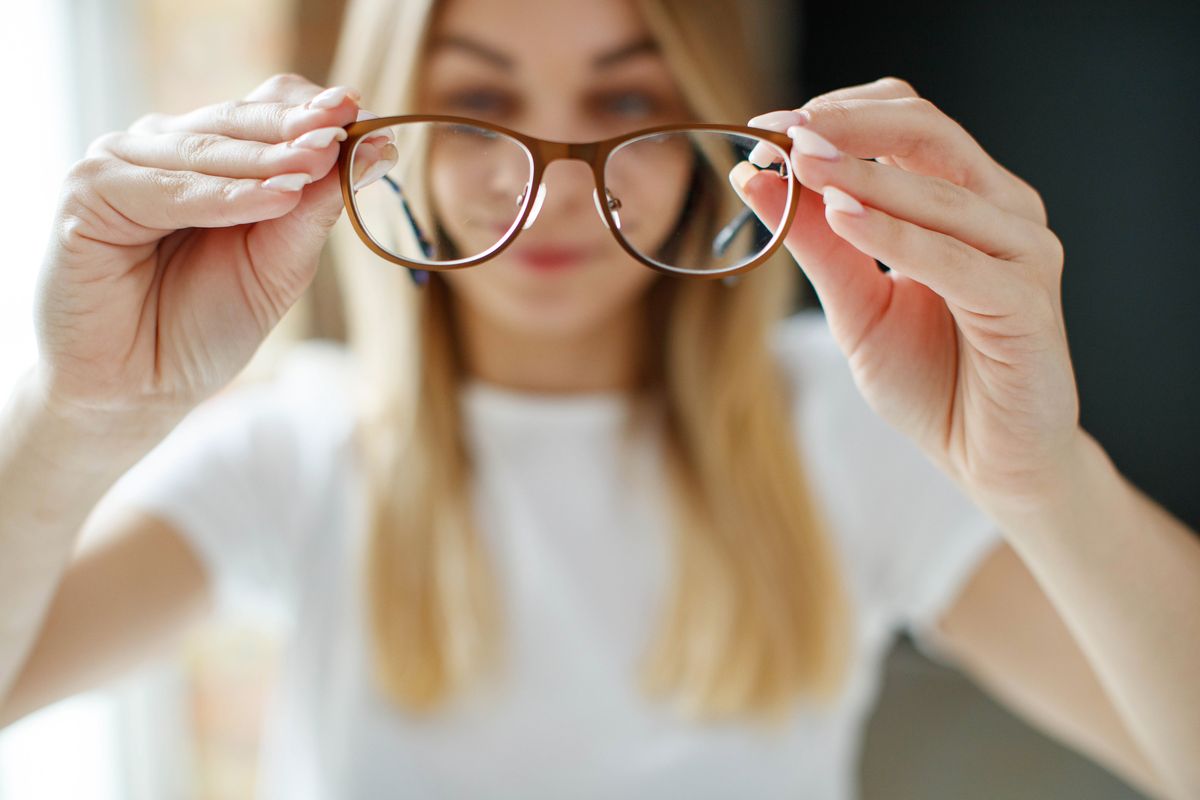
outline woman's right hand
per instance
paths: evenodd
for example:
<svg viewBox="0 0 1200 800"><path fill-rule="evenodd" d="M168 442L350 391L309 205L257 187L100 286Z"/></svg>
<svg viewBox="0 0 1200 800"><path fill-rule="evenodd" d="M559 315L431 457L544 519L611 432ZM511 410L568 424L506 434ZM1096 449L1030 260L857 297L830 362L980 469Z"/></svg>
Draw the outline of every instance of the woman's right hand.
<svg viewBox="0 0 1200 800"><path fill-rule="evenodd" d="M101 135L69 172L60 195L52 237L37 281L35 321L39 350L38 375L48 406L74 414L117 411L186 411L227 384L243 369L268 333L313 280L323 242L343 209L336 164L345 126L358 118L357 94L343 86L325 90L302 77L290 74L273 76L240 101L218 103L176 116L154 113L141 118L128 130Z"/></svg>

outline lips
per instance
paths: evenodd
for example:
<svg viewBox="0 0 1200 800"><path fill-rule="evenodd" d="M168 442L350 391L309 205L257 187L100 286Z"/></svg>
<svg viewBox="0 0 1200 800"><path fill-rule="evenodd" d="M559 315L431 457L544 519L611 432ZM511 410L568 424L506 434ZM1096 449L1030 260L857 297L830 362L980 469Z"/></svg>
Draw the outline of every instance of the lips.
<svg viewBox="0 0 1200 800"><path fill-rule="evenodd" d="M520 247L515 254L522 264L529 268L542 271L551 271L564 269L582 264L587 257L588 251L577 246L555 245L546 244Z"/></svg>

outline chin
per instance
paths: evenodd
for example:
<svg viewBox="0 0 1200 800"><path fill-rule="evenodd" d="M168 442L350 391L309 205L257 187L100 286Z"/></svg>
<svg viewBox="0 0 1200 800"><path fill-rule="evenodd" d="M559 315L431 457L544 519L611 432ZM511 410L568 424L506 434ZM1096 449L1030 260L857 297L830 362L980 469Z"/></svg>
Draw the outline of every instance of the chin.
<svg viewBox="0 0 1200 800"><path fill-rule="evenodd" d="M539 297L525 296L509 298L493 311L507 328L525 335L552 338L578 336L596 328L608 316L607 307L596 303L594 298L575 296L554 296L546 295Z"/></svg>

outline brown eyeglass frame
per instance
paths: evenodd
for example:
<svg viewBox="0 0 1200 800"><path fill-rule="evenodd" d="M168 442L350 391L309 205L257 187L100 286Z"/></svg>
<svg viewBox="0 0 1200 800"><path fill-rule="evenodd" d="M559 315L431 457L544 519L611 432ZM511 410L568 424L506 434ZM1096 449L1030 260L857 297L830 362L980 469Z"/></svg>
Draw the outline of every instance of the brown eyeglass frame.
<svg viewBox="0 0 1200 800"><path fill-rule="evenodd" d="M467 117L444 115L398 115L358 121L345 126L348 137L342 144L339 155L340 187L352 226L365 245L381 258L412 270L414 280L419 286L424 283L428 271L447 271L472 267L496 257L517 238L535 204L536 187L540 187L544 173L549 164L558 160L581 160L591 165L596 187L596 197L607 197L603 170L611 153L625 142L657 133L691 130L707 130L742 134L765 140L779 146L785 154L790 153L792 141L786 134L756 127L711 123L676 123L640 129L602 140L572 143L537 138L497 124ZM350 159L358 140L377 129L402 123L440 122L468 125L498 132L523 144L532 159L531 196L524 199L520 216L504 239L483 256L449 266L432 265L399 257L378 245L367 232L355 209L350 174ZM596 202L597 209L610 232L624 251L637 261L656 271L676 277L703 279L729 278L758 267L777 251L793 221L797 206L798 186L789 194L788 207L784 210L783 222L764 251L753 260L735 269L709 273L683 273L652 262L633 249L618 232L619 228L607 202ZM788 163L788 180L795 180L794 172Z"/></svg>

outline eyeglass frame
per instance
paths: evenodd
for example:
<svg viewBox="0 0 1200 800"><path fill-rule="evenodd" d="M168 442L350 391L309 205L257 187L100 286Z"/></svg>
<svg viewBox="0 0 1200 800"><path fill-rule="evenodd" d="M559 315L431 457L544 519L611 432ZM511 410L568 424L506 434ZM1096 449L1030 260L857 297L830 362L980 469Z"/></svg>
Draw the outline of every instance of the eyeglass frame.
<svg viewBox="0 0 1200 800"><path fill-rule="evenodd" d="M426 283L429 270L440 272L473 267L496 257L516 239L537 202L534 187L541 187L546 168L557 160L581 160L591 166L595 183L595 205L606 227L623 250L640 263L658 272L678 277L702 279L731 279L760 265L777 252L796 214L798 191L790 191L781 224L762 253L737 268L709 273L678 271L656 263L638 253L618 232L620 226L613 217L610 202L599 202L599 196L610 196L604 181L604 169L612 152L626 142L657 133L700 130L741 134L768 141L788 155L792 144L790 137L780 132L749 126L714 123L674 123L639 129L601 140L569 143L535 137L492 122L454 115L395 115L357 121L344 126L347 136L340 149L338 162L341 191L352 227L366 246L381 258L409 269L418 288ZM450 266L434 265L403 258L378 245L367 231L357 213L351 181L350 162L358 141L376 129L417 122L439 122L468 125L498 132L520 143L532 159L532 172L528 186L530 197L524 198L520 215L504 238L482 255ZM789 164L788 181L796 180Z"/></svg>

